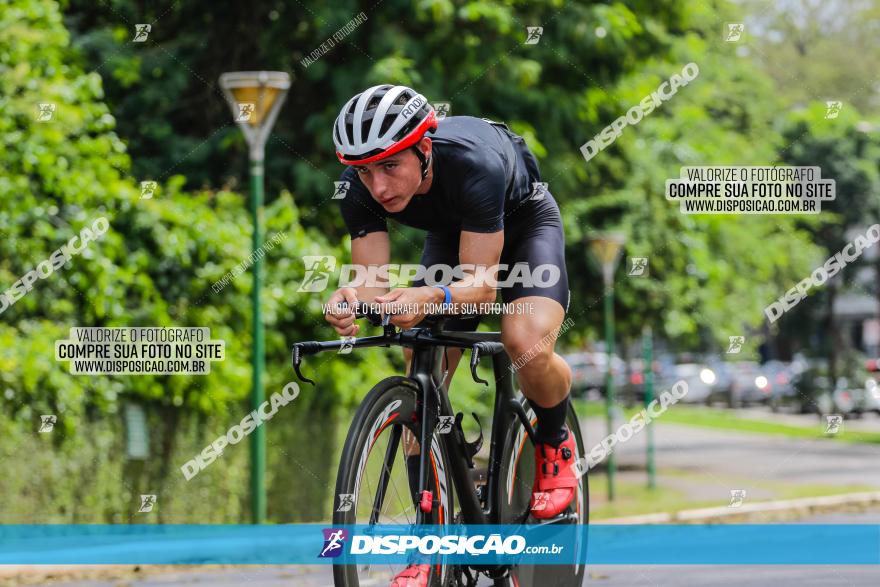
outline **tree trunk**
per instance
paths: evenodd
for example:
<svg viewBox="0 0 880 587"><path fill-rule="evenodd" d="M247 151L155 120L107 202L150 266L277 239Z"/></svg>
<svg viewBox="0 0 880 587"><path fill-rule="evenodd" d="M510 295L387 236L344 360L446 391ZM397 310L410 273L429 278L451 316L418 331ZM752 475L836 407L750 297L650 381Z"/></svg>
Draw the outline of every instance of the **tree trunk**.
<svg viewBox="0 0 880 587"><path fill-rule="evenodd" d="M835 318L833 308L837 293L837 289L835 285L830 285L828 289L827 300L827 329L829 346L828 361L828 367L831 389L833 390L836 384L837 374L838 353L837 349L839 342L838 324Z"/></svg>

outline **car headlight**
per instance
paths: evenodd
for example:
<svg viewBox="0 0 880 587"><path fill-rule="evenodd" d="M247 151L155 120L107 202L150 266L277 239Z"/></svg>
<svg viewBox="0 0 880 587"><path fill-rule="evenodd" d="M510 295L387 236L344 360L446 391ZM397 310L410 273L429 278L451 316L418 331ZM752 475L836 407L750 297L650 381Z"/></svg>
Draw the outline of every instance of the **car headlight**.
<svg viewBox="0 0 880 587"><path fill-rule="evenodd" d="M700 373L700 380L704 383L708 385L715 383L716 379L716 375L712 370L708 368L703 368Z"/></svg>
<svg viewBox="0 0 880 587"><path fill-rule="evenodd" d="M767 387L768 385L768 380L765 376L761 375L755 378L755 384L759 389L763 389Z"/></svg>

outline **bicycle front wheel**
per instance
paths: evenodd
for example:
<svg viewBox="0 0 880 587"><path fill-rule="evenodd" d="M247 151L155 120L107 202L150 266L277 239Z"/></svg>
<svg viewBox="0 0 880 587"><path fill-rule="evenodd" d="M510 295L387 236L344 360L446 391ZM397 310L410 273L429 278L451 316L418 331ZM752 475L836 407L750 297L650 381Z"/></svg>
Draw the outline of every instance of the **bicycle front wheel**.
<svg viewBox="0 0 880 587"><path fill-rule="evenodd" d="M391 377L377 384L364 399L353 420L342 453L337 477L333 519L333 525L414 524L416 520L417 458L406 459L420 453L419 439L421 438L419 388L413 380L403 377ZM427 486L433 493L436 504L428 518L429 524L450 525L453 508L452 483L443 446L435 430L430 447L430 465L427 477ZM387 585L406 565L358 565L334 565L334 579L336 587L357 587L371 585ZM450 566L433 563L428 584L433 587L442 587L450 583Z"/></svg>

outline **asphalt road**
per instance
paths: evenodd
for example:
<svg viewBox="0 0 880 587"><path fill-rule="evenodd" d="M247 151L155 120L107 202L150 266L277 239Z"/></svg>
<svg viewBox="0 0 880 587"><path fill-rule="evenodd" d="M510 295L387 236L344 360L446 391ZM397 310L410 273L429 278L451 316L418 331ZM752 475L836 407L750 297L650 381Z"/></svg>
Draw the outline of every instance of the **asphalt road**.
<svg viewBox="0 0 880 587"><path fill-rule="evenodd" d="M880 444L855 444L825 439L804 439L721 430L664 423L661 418L656 421L654 434L659 486L679 490L685 497L695 501L718 500L717 506L728 505L731 489L747 490L746 500L786 499L783 490L799 485L838 487L862 486L880 490ZM647 434L643 431L626 442L615 447L620 479L642 484L645 480L646 444ZM595 446L608 432L603 419L589 418L585 426L588 447ZM602 490L590 497L595 505L603 499ZM870 420L875 430L880 430L880 420Z"/></svg>

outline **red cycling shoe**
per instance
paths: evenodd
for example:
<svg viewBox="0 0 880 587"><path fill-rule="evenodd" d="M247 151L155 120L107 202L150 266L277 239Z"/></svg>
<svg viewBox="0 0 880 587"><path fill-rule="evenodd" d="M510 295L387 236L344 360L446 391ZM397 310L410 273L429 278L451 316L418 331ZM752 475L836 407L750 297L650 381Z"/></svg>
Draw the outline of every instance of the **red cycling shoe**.
<svg viewBox="0 0 880 587"><path fill-rule="evenodd" d="M410 564L407 568L399 573L392 581L389 587L427 587L430 570L430 565L426 564Z"/></svg>
<svg viewBox="0 0 880 587"><path fill-rule="evenodd" d="M533 517L540 519L552 518L558 515L568 507L574 497L578 483L578 479L573 466L575 462L575 445L573 435L566 429L566 439L556 448L549 444L537 444L535 448L535 460L536 470L530 506Z"/></svg>

